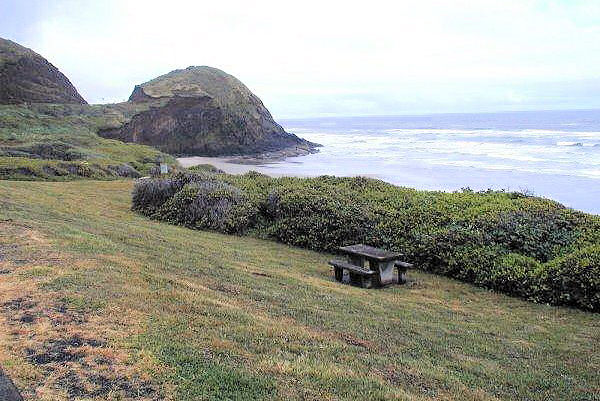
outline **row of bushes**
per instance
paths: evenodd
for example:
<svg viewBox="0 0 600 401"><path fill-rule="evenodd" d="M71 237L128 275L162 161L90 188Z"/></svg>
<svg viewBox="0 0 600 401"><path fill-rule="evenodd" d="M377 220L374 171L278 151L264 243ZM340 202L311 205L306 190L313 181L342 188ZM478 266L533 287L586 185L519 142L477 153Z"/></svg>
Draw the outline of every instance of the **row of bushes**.
<svg viewBox="0 0 600 401"><path fill-rule="evenodd" d="M137 178L141 176L140 172L135 169L132 165L126 163L118 164L110 164L98 162L76 161L45 160L22 157L8 157L0 156L0 179L15 180L32 180L65 181L77 179L92 179L103 180L121 178Z"/></svg>
<svg viewBox="0 0 600 401"><path fill-rule="evenodd" d="M600 218L568 209L555 202L522 194L492 191L449 193L413 190L366 178L339 178L326 176L315 178L272 178L256 173L238 176L206 171L176 173L168 178L138 180L133 193L133 209L153 218L198 229L208 229L226 233L255 235L314 250L335 251L338 246L361 242L402 252L419 268L539 302L574 306L593 311L600 311Z"/></svg>

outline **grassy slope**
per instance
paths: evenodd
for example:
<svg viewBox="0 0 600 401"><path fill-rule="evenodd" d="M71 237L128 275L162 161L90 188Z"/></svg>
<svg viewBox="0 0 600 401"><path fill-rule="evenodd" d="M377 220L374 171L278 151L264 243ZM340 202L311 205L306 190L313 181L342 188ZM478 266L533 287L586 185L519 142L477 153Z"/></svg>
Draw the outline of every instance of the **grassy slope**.
<svg viewBox="0 0 600 401"><path fill-rule="evenodd" d="M144 175L160 158L171 164L175 163L174 158L148 146L101 138L95 132L100 128L119 126L147 106L127 103L109 105L46 105L12 106L0 105L0 179L26 179L69 180L75 178L115 178L112 174L103 170L108 166L117 166L127 163ZM66 148L72 157L53 156L44 155L40 158L30 158L29 153L35 154L35 148L43 145L48 148L47 154L54 149ZM82 167L89 172L78 175L68 171L68 167ZM44 168L60 169L61 173L57 174L47 173ZM9 151L12 156L17 156L22 153L24 157L9 157Z"/></svg>
<svg viewBox="0 0 600 401"><path fill-rule="evenodd" d="M74 314L84 312L87 318L68 329L106 340L104 346L84 350L119 360L124 377L138 377L141 382L148 372L157 371L151 378L163 396L181 400L204 399L456 399L600 400L600 316L570 309L531 304L437 276L411 271L412 284L371 291L334 283L326 263L330 256L261 240L194 231L141 218L130 211L131 181L48 183L31 183L4 181L0 183L0 271L0 281L0 321L0 362L21 387L38 386L39 399L60 399L64 397L59 364L36 365L25 360L25 347L36 348L35 338L67 335L44 323L51 314L39 313L33 323L13 322L6 303L16 297L29 297L50 310L53 300L62 300L63 308ZM91 374L75 363L71 370L85 378ZM43 385L49 378L58 378L54 390ZM109 398L110 392L97 397Z"/></svg>

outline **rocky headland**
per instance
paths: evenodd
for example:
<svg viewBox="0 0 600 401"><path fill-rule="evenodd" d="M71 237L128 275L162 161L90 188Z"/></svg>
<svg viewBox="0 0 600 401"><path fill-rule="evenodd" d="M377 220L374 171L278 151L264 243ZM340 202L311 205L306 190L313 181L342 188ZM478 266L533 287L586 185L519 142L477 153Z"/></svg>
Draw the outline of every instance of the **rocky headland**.
<svg viewBox="0 0 600 401"><path fill-rule="evenodd" d="M236 78L216 68L202 66L176 70L135 87L129 99L133 103L146 103L150 105L149 109L136 115L122 127L104 130L98 133L104 137L154 146L162 151L179 156L262 155L269 158L307 154L315 151L318 145L305 140L285 131L273 118L260 99Z"/></svg>

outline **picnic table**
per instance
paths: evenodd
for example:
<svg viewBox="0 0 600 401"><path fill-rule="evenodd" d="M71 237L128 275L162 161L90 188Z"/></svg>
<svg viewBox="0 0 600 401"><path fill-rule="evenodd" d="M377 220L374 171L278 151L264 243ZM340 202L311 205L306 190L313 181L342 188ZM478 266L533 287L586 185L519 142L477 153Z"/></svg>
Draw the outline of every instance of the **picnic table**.
<svg viewBox="0 0 600 401"><path fill-rule="evenodd" d="M339 250L346 255L347 260L333 260L328 263L333 266L335 278L338 281L343 282L346 277L351 284L358 285L365 288L378 287L390 284L395 281L394 268L398 270L397 281L401 283L405 282L405 275L408 267L412 267L410 263L399 261L403 254L382 249L362 244L340 247Z"/></svg>

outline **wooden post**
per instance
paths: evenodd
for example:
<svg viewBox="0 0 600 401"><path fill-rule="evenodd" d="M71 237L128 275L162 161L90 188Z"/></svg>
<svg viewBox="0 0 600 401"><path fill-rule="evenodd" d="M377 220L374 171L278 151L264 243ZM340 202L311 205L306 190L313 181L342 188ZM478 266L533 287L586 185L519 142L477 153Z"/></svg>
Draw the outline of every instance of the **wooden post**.
<svg viewBox="0 0 600 401"><path fill-rule="evenodd" d="M335 267L334 270L335 277L336 281L341 282L342 282L343 278L343 269L341 268Z"/></svg>

